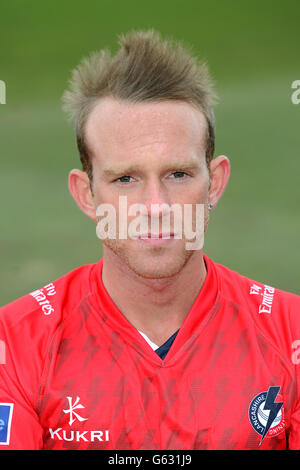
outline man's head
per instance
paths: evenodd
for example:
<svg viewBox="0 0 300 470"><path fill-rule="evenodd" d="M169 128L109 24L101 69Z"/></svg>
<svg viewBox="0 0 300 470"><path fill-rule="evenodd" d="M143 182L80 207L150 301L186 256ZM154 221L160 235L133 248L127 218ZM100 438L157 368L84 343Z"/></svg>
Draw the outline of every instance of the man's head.
<svg viewBox="0 0 300 470"><path fill-rule="evenodd" d="M204 114L207 123L206 136L206 159L208 164L213 157L215 141L215 120L212 106L215 95L206 65L200 63L178 43L161 39L157 33L151 30L144 32L132 32L125 36L121 36L120 41L121 47L113 58L108 50L92 53L90 57L86 58L73 70L69 89L63 94L63 105L70 118L75 121L75 126L77 143L83 168L88 174L92 181L93 172L91 158L92 151L85 137L85 131L86 123L91 113L101 98L109 96L134 103L149 102L157 102L169 100L189 103L197 108Z"/></svg>
<svg viewBox="0 0 300 470"><path fill-rule="evenodd" d="M86 215L96 220L96 210L99 204L109 203L117 207L119 196L127 196L128 205L136 203L145 205L150 217L152 204L182 205L216 203L225 188L229 175L229 163L226 157L214 158L215 123L212 105L214 95L206 66L197 62L181 45L162 40L157 33L151 32L135 32L121 38L121 46L114 58L106 51L92 54L90 58L86 59L74 70L69 89L64 95L64 108L75 121L76 134L83 170L73 170L69 177L69 188L77 203ZM180 271L192 254L185 249L184 236L182 240L170 240L164 244L153 245L136 240L104 240L104 246L138 274L147 277L169 277ZM154 217L162 219L164 211L160 211ZM205 230L209 213L205 210Z"/></svg>

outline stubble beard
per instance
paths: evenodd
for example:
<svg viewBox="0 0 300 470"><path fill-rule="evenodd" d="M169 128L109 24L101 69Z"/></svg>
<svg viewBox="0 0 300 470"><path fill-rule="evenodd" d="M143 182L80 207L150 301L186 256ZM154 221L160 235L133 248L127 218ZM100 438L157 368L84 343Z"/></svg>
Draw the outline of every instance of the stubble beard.
<svg viewBox="0 0 300 470"><path fill-rule="evenodd" d="M128 245L128 240L107 239L102 241L104 247L113 253L117 257L119 262L123 263L138 276L147 279L160 279L169 278L177 275L187 264L194 256L197 256L198 250L188 250L183 247L187 241L183 239L176 242L183 246L176 250L168 249L164 247L142 247L138 247L138 243L144 242L130 240ZM208 228L209 218L209 213L206 211L204 221L204 234ZM133 242L137 248L131 248Z"/></svg>

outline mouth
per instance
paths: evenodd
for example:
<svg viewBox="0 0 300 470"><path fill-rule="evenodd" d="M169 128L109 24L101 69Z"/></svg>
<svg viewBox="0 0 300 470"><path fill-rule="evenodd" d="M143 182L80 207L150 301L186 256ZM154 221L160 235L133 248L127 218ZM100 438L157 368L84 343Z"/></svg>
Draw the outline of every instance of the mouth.
<svg viewBox="0 0 300 470"><path fill-rule="evenodd" d="M148 238L155 239L167 239L174 238L175 234L173 233L147 233L149 234L145 234L139 235L138 239L150 239Z"/></svg>
<svg viewBox="0 0 300 470"><path fill-rule="evenodd" d="M175 234L173 233L147 233L149 234L144 234L137 237L137 240L151 245L160 245L165 244L174 240L175 238Z"/></svg>

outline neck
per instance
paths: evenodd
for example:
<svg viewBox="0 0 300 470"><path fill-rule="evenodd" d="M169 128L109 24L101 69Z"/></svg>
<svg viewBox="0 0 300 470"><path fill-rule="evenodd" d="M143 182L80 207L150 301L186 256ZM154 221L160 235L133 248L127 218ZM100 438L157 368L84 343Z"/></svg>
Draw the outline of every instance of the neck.
<svg viewBox="0 0 300 470"><path fill-rule="evenodd" d="M105 248L103 255L103 262L102 281L108 293L115 304L132 325L146 334L154 343L161 345L176 331L180 328L185 318L192 306L202 286L206 276L206 269L203 257L202 251L194 252L180 272L171 277L160 279L150 279L139 276L119 257L110 250Z"/></svg>

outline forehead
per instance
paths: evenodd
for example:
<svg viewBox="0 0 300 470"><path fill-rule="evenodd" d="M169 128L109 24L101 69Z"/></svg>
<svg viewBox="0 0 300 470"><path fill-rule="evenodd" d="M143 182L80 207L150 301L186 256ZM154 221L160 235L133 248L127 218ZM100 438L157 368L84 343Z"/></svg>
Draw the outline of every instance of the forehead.
<svg viewBox="0 0 300 470"><path fill-rule="evenodd" d="M179 101L146 102L133 103L108 97L100 99L88 118L85 129L85 138L89 148L96 159L107 158L111 159L122 154L124 159L137 154L156 154L167 155L176 153L182 155L191 152L201 154L205 152L206 145L207 127L206 118L200 110L187 103Z"/></svg>

